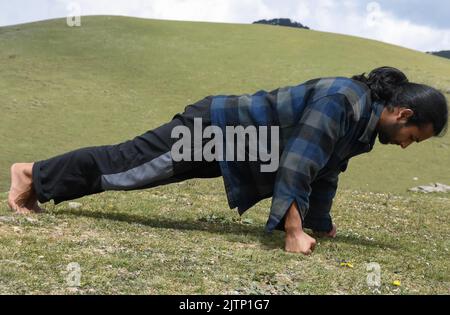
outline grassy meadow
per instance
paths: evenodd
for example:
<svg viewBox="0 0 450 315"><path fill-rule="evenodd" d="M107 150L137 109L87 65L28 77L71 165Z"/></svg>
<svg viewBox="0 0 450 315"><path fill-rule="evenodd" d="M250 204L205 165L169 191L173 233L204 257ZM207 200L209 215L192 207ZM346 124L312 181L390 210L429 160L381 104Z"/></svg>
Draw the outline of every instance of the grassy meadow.
<svg viewBox="0 0 450 315"><path fill-rule="evenodd" d="M283 234L265 235L263 231L271 200L264 200L240 218L235 210L228 209L221 179L196 180L135 192L109 192L79 199L80 207L72 210L67 201L58 205L44 204L45 214L25 217L12 214L6 206L10 164L16 161L36 161L84 146L118 143L132 138L169 120L186 106L208 95L253 93L258 90L298 84L312 78L328 76L349 76L385 65L395 66L405 71L411 80L435 86L450 96L450 60L371 40L315 31L259 25L170 21L103 16L82 17L82 27L69 28L61 19L0 28L0 281L0 293L49 293L92 294L115 293L150 294L202 293L209 294L379 294L449 294L450 200L448 194L425 195L407 192L408 188L433 182L450 183L450 135L413 145L404 150L399 147L376 145L372 152L352 159L346 172L342 174L332 213L339 232L336 240L322 240L311 258L283 252ZM381 268L381 288L368 287L366 263L377 262ZM81 268L80 287L72 287L67 284L67 264L77 262Z"/></svg>

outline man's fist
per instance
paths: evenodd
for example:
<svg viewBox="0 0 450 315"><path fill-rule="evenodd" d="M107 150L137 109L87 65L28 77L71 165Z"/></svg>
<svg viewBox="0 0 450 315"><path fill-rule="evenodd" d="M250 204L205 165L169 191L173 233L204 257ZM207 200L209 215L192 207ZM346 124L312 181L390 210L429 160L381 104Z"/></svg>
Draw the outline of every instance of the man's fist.
<svg viewBox="0 0 450 315"><path fill-rule="evenodd" d="M285 239L285 250L288 252L297 253L301 253L306 255L310 255L314 249L316 245L316 240L304 232L302 226L302 221L296 202L293 202L287 212L285 219L285 230L286 234Z"/></svg>
<svg viewBox="0 0 450 315"><path fill-rule="evenodd" d="M316 240L304 232L302 231L298 231L294 233L286 233L285 242L285 251L293 253L301 253L305 255L310 255L314 249L316 245Z"/></svg>

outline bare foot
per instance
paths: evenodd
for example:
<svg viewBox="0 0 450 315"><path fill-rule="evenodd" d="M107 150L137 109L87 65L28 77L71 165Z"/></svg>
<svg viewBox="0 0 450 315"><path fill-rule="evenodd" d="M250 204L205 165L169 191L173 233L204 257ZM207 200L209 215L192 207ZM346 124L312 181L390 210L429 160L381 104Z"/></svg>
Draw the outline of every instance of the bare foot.
<svg viewBox="0 0 450 315"><path fill-rule="evenodd" d="M17 213L26 214L32 212L41 212L42 210L39 206L37 200L37 196L34 190L32 183L32 168L34 163L16 163L11 166L11 184L8 197L8 204L11 210Z"/></svg>
<svg viewBox="0 0 450 315"><path fill-rule="evenodd" d="M332 230L328 232L319 232L313 231L314 235L314 236L319 237L335 238L337 233L337 228L336 224L333 223L332 226Z"/></svg>
<svg viewBox="0 0 450 315"><path fill-rule="evenodd" d="M305 255L310 255L314 249L316 245L316 240L307 234L303 231L298 231L295 233L286 233L285 240L285 251L293 253L301 253Z"/></svg>

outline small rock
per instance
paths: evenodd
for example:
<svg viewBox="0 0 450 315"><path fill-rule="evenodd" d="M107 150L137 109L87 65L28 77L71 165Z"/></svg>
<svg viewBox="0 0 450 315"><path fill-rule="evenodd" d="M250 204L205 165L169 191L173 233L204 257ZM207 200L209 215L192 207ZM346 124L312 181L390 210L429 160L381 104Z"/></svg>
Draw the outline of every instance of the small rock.
<svg viewBox="0 0 450 315"><path fill-rule="evenodd" d="M432 183L428 186L425 185L416 187L409 189L409 191L416 192L430 193L435 192L450 192L450 186L439 183Z"/></svg>
<svg viewBox="0 0 450 315"><path fill-rule="evenodd" d="M12 222L16 220L12 217L6 216L0 216L0 221L5 222Z"/></svg>
<svg viewBox="0 0 450 315"><path fill-rule="evenodd" d="M75 293L79 291L80 290L76 287L68 287L67 290L71 293Z"/></svg>
<svg viewBox="0 0 450 315"><path fill-rule="evenodd" d="M13 227L13 231L18 233L22 232L21 228L17 227Z"/></svg>
<svg viewBox="0 0 450 315"><path fill-rule="evenodd" d="M69 202L68 205L69 208L72 209L76 209L81 207L82 205L81 203L75 202Z"/></svg>

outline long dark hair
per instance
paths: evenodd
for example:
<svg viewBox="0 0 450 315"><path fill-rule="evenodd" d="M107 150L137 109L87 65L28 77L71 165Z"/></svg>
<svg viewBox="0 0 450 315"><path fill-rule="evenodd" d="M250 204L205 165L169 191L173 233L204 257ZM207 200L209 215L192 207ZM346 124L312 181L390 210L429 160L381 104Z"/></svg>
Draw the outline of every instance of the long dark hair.
<svg viewBox="0 0 450 315"><path fill-rule="evenodd" d="M433 126L435 136L443 136L447 130L448 124L448 107L446 98L441 92L434 88L426 85L409 82L407 76L401 71L392 67L381 67L371 71L367 78L364 74L352 76L352 79L362 82L370 88L371 92L372 101L381 101L391 110L395 107L402 107L410 109L414 112L413 116L409 118L408 125L414 125L422 127L431 123Z"/></svg>

